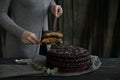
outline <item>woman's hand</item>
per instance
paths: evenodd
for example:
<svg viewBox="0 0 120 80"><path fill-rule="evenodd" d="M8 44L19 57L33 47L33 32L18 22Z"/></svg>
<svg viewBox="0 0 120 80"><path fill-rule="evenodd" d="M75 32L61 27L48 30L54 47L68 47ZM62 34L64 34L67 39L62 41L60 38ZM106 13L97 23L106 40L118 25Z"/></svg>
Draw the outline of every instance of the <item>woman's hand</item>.
<svg viewBox="0 0 120 80"><path fill-rule="evenodd" d="M40 42L37 37L36 34L33 33L28 31L24 31L26 32L23 32L21 39L23 43L28 44L39 44Z"/></svg>
<svg viewBox="0 0 120 80"><path fill-rule="evenodd" d="M62 7L60 5L56 5L51 8L52 12L55 17L60 17L62 15L63 11Z"/></svg>

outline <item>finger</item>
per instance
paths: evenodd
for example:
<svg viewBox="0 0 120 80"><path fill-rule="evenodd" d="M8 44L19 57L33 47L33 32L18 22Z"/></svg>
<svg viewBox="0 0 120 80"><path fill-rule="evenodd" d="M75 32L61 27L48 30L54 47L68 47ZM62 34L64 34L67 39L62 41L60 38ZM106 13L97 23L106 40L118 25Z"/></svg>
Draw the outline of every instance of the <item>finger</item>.
<svg viewBox="0 0 120 80"><path fill-rule="evenodd" d="M27 41L23 40L25 41L21 41L25 44L27 44Z"/></svg>
<svg viewBox="0 0 120 80"><path fill-rule="evenodd" d="M60 6L59 5L58 12L59 13L63 13L62 7Z"/></svg>
<svg viewBox="0 0 120 80"><path fill-rule="evenodd" d="M38 36L33 35L35 36L31 36L31 39L37 44L41 43L40 42L37 37Z"/></svg>
<svg viewBox="0 0 120 80"><path fill-rule="evenodd" d="M58 12L57 17L59 17L63 14L61 13L59 13Z"/></svg>
<svg viewBox="0 0 120 80"><path fill-rule="evenodd" d="M58 17L57 15L58 13L58 7L59 6L55 7L55 16Z"/></svg>
<svg viewBox="0 0 120 80"><path fill-rule="evenodd" d="M23 43L26 44L32 44L30 41L26 40L24 40Z"/></svg>
<svg viewBox="0 0 120 80"><path fill-rule="evenodd" d="M30 37L28 37L28 42L32 44L38 44Z"/></svg>
<svg viewBox="0 0 120 80"><path fill-rule="evenodd" d="M58 6L57 11L55 12L57 12L56 16L58 17L62 15L63 11L61 7L62 6Z"/></svg>

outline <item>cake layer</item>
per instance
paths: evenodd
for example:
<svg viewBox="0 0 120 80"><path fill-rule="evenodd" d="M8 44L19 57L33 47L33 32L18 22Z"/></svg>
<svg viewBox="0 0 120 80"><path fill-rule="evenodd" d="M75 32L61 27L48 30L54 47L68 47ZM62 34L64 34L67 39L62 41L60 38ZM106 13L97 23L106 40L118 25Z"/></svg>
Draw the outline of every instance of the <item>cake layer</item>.
<svg viewBox="0 0 120 80"><path fill-rule="evenodd" d="M76 66L73 67L69 66L65 66L63 67L57 66L58 68L60 73L61 72L78 72L87 70L91 67L92 63L88 63L90 64L85 64L82 66L78 66L74 67ZM51 69L55 67L56 67L56 65L54 65L48 64L49 68L51 68Z"/></svg>
<svg viewBox="0 0 120 80"><path fill-rule="evenodd" d="M79 62L77 63L84 62L85 62L90 59L90 56L82 57L75 57L77 58L69 57L56 57L52 55L48 55L50 56L47 56L47 58L49 61L53 61L65 63L70 63L68 62L74 63Z"/></svg>
<svg viewBox="0 0 120 80"><path fill-rule="evenodd" d="M68 73L80 72L90 69L90 68L92 64L82 67L74 68L59 68L59 72Z"/></svg>
<svg viewBox="0 0 120 80"><path fill-rule="evenodd" d="M63 37L63 34L61 32L55 31L45 31L44 30L43 35L44 38L49 37L55 37L59 38Z"/></svg>
<svg viewBox="0 0 120 80"><path fill-rule="evenodd" d="M59 57L64 57L62 58L67 57L71 58L82 57L90 55L89 54L88 50L85 49L80 47L68 46L52 46L51 50L48 52L51 53L52 56ZM56 56L56 54L57 54L57 55ZM64 54L64 55L63 56L63 54Z"/></svg>
<svg viewBox="0 0 120 80"><path fill-rule="evenodd" d="M72 68L83 67L88 65L92 63L91 62L89 59L89 61L78 63L62 63L58 62L60 63L53 61L47 61L47 65L50 67L54 67L65 68ZM51 64L52 64L52 65L51 66Z"/></svg>

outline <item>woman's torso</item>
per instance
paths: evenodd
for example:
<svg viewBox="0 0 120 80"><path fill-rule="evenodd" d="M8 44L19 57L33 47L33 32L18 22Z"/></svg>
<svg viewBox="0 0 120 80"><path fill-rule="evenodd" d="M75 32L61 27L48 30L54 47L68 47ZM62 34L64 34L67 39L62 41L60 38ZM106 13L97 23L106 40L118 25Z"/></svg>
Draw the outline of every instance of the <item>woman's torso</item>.
<svg viewBox="0 0 120 80"><path fill-rule="evenodd" d="M39 39L41 39L42 30L45 29L47 30L48 28L48 21L47 23L48 19L47 14L48 13L49 5L51 1L52 0L11 0L10 9L9 11L11 19L18 25L26 30L30 31L34 33L38 36ZM31 57L35 54L38 54L39 53L39 49L40 45L26 45L24 44L18 39L14 36L8 32L7 31L4 52L4 57L10 58L14 57L13 58L17 57L15 58L22 58Z"/></svg>

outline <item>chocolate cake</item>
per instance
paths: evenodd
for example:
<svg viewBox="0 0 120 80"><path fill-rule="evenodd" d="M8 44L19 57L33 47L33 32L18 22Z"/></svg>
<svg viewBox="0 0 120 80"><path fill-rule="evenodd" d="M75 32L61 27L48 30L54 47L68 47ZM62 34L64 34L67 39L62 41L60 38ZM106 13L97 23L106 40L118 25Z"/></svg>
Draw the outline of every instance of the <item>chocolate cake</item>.
<svg viewBox="0 0 120 80"><path fill-rule="evenodd" d="M47 52L49 53L47 54L46 59L46 63L47 67L51 68L51 69L55 67L57 67L59 70L59 72L78 72L82 71L87 70L91 67L92 64L90 55L89 51L83 48L76 46L52 46L51 50Z"/></svg>

